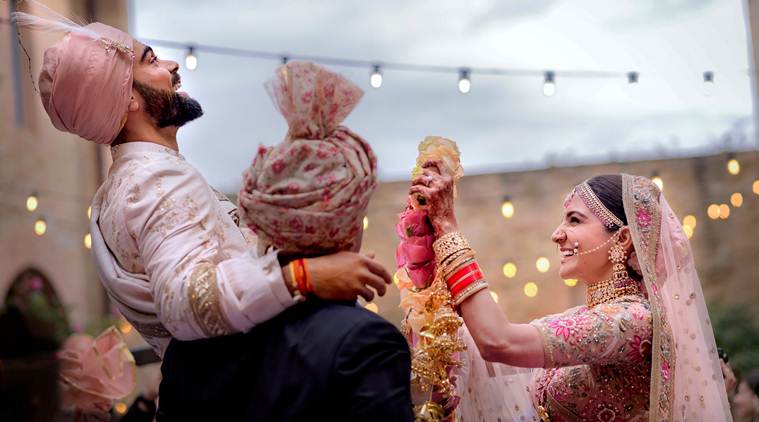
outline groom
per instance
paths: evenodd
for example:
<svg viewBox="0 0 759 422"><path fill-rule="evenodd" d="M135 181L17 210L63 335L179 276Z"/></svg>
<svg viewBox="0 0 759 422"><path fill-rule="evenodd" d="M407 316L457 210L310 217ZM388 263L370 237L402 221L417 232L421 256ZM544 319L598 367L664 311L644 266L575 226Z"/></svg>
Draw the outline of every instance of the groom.
<svg viewBox="0 0 759 422"><path fill-rule="evenodd" d="M179 127L203 115L199 103L181 91L177 63L159 58L153 50L120 30L95 22L85 27L70 27L66 37L46 50L38 83L43 105L54 126L93 142L112 145L113 162L107 178L93 200L91 225L96 269L113 303L161 357L169 349L163 363L183 374L192 374L211 363L206 358L174 361L168 344L245 332L258 325L263 333L274 325L261 324L280 314L285 319L299 318L321 302L296 307L291 276L279 266L276 253L257 256L253 239L237 227L235 209L208 185L198 171L179 154L176 136ZM370 300L374 295L369 286L382 296L391 279L387 271L372 259L356 253L344 252L308 260L314 295L329 300L354 301L359 294ZM357 317L355 306L330 311L334 321L365 320L358 331L342 332L343 338L356 345L356 351L332 343L334 356L344 356L348 366L335 365L310 381L321 386L328 377L346 379L341 385L350 385L350 380L363 375L363 370L350 365L363 360L364 347L349 336L358 335L365 339L371 353L383 353L399 368L392 380L408 383L408 349L397 340L381 334L391 328L364 313ZM19 25L45 30L60 29L61 20L18 13L14 17ZM334 328L321 322L331 320L327 315L313 328L311 319L302 321L308 327L296 330L319 348L319 334ZM285 341L272 334L262 334L256 341L256 350L260 350L271 341ZM264 357L285 370L291 357L284 354ZM170 384L160 389L167 399L177 390L194 384ZM207 354L225 362L225 350L221 343ZM245 377L246 366L226 368ZM352 385L352 392L362 394L367 391ZM341 335L339 324L335 321L334 334ZM217 383L223 381L225 373L218 373ZM400 396L406 398L408 391L401 388ZM263 375L249 372L249 378ZM376 337L365 335L377 331Z"/></svg>

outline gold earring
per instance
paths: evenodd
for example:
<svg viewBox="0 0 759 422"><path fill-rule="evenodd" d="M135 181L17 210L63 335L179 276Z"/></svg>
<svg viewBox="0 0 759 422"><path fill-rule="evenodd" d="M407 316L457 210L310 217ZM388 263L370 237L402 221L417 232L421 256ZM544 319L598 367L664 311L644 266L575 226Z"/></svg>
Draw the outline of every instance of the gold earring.
<svg viewBox="0 0 759 422"><path fill-rule="evenodd" d="M626 252L623 246L619 242L615 242L613 246L609 249L609 259L613 264L612 279L615 281L625 280L629 278L628 272L627 272L625 264L626 260Z"/></svg>

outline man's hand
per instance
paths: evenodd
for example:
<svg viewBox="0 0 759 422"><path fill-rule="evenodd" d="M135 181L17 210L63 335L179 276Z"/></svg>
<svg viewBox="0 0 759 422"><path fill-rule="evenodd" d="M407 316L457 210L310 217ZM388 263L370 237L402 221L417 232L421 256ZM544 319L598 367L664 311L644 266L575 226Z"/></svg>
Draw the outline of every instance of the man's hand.
<svg viewBox="0 0 759 422"><path fill-rule="evenodd" d="M315 295L320 298L328 300L349 301L356 300L357 296L361 296L368 302L373 300L375 293L382 297L386 292L386 285L391 283L392 278L385 268L373 259L373 254L367 255L344 251L334 254L308 259L308 267Z"/></svg>

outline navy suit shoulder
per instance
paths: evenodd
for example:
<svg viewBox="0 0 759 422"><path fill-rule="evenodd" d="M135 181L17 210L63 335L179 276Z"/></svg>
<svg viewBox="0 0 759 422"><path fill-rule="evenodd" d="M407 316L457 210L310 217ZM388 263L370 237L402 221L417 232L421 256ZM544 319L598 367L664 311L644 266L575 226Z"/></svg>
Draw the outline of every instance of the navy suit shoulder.
<svg viewBox="0 0 759 422"><path fill-rule="evenodd" d="M286 421L309 420L411 420L410 381L410 355L407 344L396 328L381 317L353 304L309 300L292 308L245 334L186 342L173 340L164 357L159 421L210 418L228 420L269 420ZM187 403L195 403L187 409Z"/></svg>

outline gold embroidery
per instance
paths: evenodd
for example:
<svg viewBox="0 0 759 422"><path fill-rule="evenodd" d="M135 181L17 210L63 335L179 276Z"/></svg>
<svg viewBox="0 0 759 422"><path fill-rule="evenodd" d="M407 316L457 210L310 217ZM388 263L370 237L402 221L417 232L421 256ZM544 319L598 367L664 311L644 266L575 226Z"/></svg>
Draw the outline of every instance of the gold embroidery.
<svg viewBox="0 0 759 422"><path fill-rule="evenodd" d="M166 338L168 337L172 337L171 333L159 322L153 323L144 323L132 320L129 320L130 324L143 336L160 337Z"/></svg>
<svg viewBox="0 0 759 422"><path fill-rule="evenodd" d="M216 265L209 263L201 263L191 274L187 285L188 291L187 291L191 309L199 326L208 337L220 336L234 332L227 318L224 314L220 301L220 292L217 284L216 269Z"/></svg>

